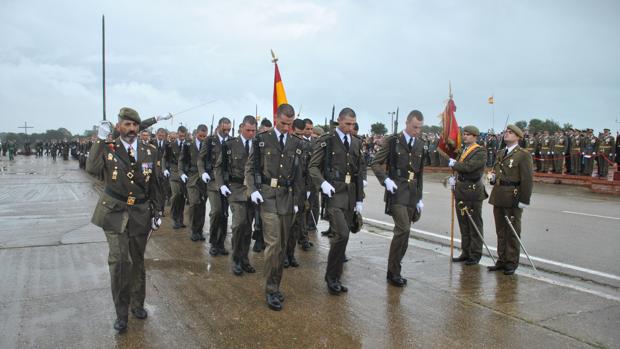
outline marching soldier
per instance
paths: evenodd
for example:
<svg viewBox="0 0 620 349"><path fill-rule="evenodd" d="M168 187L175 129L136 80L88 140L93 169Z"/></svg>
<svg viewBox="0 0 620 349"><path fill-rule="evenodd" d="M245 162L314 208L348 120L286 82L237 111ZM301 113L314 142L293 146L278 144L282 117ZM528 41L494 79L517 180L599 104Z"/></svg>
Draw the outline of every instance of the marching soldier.
<svg viewBox="0 0 620 349"><path fill-rule="evenodd" d="M607 178L609 165L611 163L613 167L614 156L616 146L614 138L610 133L610 129L605 128L602 136L601 136L597 159L598 175L601 178Z"/></svg>
<svg viewBox="0 0 620 349"><path fill-rule="evenodd" d="M598 143L598 138L593 135L593 129L587 129L587 134L585 137L582 149L583 162L582 175L592 177L594 161L597 155Z"/></svg>
<svg viewBox="0 0 620 349"><path fill-rule="evenodd" d="M128 108L121 108L117 126L120 136L111 142L104 141L111 132L109 124L103 122L99 130L100 141L93 144L86 166L86 171L96 176L103 172L105 180L105 188L93 213L92 222L104 230L108 242L109 250L108 262L111 280L111 288L117 316L114 327L119 332L126 331L129 309L136 318L143 320L148 316L144 308L145 286L144 254L150 229L157 229L161 222L157 208L161 207L162 196L157 181L158 169L156 165L157 151L154 146L141 144L136 140L140 117L135 110Z"/></svg>
<svg viewBox="0 0 620 349"><path fill-rule="evenodd" d="M231 242L232 248L233 274L239 276L244 272L255 273L255 269L250 263L248 255L250 247L252 231L252 223L254 215L254 208L247 194L247 188L245 184L245 169L251 150L257 127L256 119L251 115L246 115L241 123L239 136L225 141L215 166L215 181L220 188L220 193L228 199L232 213L232 235Z"/></svg>
<svg viewBox="0 0 620 349"><path fill-rule="evenodd" d="M252 202L261 206L260 215L262 224L265 246L265 270L266 283L265 287L267 304L271 310L281 310L284 296L280 290L280 285L283 271L284 251L289 232L291 228L293 215L298 212L299 208L296 204L305 195L304 186L304 181L299 170L303 146L303 141L295 135L289 134L295 115L293 107L288 104L282 104L276 110L276 125L272 130L257 134L245 169L245 183L248 188Z"/></svg>
<svg viewBox="0 0 620 349"><path fill-rule="evenodd" d="M229 254L224 245L226 239L228 220L228 205L226 199L220 192L220 188L216 182L211 180L215 178L214 167L213 167L222 151L222 144L228 140L231 127L231 121L227 118L221 118L218 122L217 128L213 135L208 137L202 150L199 157L198 164L201 174L201 178L206 185L208 198L210 202L210 224L209 228L210 232L209 241L210 245L209 254L213 256Z"/></svg>
<svg viewBox="0 0 620 349"><path fill-rule="evenodd" d="M184 126L179 126L176 133L177 138L168 144L164 153L162 167L164 170L163 175L170 180L169 181L171 188L171 208L170 210L174 229L185 228L184 219L184 210L187 197L187 190L185 184L180 178L179 161L181 154L185 148L185 141L187 130Z"/></svg>
<svg viewBox="0 0 620 349"><path fill-rule="evenodd" d="M556 131L553 141L553 149L552 153L553 161L553 172L558 174L562 174L564 166L564 161L565 155L568 149L568 145L567 136L561 131Z"/></svg>
<svg viewBox="0 0 620 349"><path fill-rule="evenodd" d="M497 160L489 178L493 186L489 203L494 206L493 211L497 235L498 259L495 265L488 267L489 271L498 271L503 270L504 275L513 275L518 266L520 251L520 244L515 234L521 235L521 220L523 209L529 206L533 185L533 175L531 153L523 149L518 144L518 140L524 136L522 130L514 125L508 125L504 135L504 140L507 147L498 151Z"/></svg>
<svg viewBox="0 0 620 349"><path fill-rule="evenodd" d="M320 187L326 201L326 213L329 223L330 246L325 277L329 294L336 295L348 291L348 288L341 283L346 248L351 230L354 224L355 214L361 215L364 195L363 186L362 168L364 163L361 142L358 138L351 135L356 122L356 113L350 108L345 108L340 111L338 118L338 126L332 131L325 134L318 139L314 147L310 163L309 172L315 186Z"/></svg>
<svg viewBox="0 0 620 349"><path fill-rule="evenodd" d="M204 241L203 229L205 221L206 201L206 187L200 175L198 161L201 150L206 147L205 143L207 136L207 125L201 124L197 127L194 141L187 141L180 154L178 165L178 169L181 181L186 185L189 202L189 210L190 228L191 234L190 239L193 241Z"/></svg>
<svg viewBox="0 0 620 349"><path fill-rule="evenodd" d="M483 235L482 203L488 196L483 181L483 177L486 161L486 150L475 142L480 133L476 126L465 126L463 130L463 143L465 147L457 159L451 159L449 165L457 174L456 178L451 177L451 184L454 188L458 223L461 233L461 247L462 251L459 257L453 258L453 262L463 262L467 265L474 265L479 263L482 253L483 241L476 231L477 227L479 232ZM468 211L476 227L474 227L469 219L466 210Z"/></svg>
<svg viewBox="0 0 620 349"><path fill-rule="evenodd" d="M308 200L310 208L307 212L306 218L308 231L316 231L317 227L316 226L319 215L319 197L320 193L317 188L312 185L310 188L310 195ZM314 130L312 119L304 119L305 125L304 134L303 139L309 142L309 158L311 155L312 149L316 141L317 137L313 136ZM314 245L309 240L307 234L299 240L303 250L308 250Z"/></svg>
<svg viewBox="0 0 620 349"><path fill-rule="evenodd" d="M265 248L265 244L263 236L262 223L260 215L260 206L256 204L254 215L254 228L253 232L252 239L255 240L252 250L255 252L262 252ZM270 120L265 118L260 122L258 133L262 133L271 130L273 126Z"/></svg>
<svg viewBox="0 0 620 349"><path fill-rule="evenodd" d="M581 165L582 159L582 148L584 144L584 140L579 130L575 129L573 135L571 139L571 175L580 175L582 167Z"/></svg>
<svg viewBox="0 0 620 349"><path fill-rule="evenodd" d="M163 174L163 159L165 155L166 148L168 147L167 135L167 131L163 128L158 128L156 135L156 139L150 142L157 148L158 153L157 166L159 171L162 175L159 181L162 186L162 191L164 195L164 203L161 209L162 213L163 212L166 200L170 197L170 185L168 179Z"/></svg>
<svg viewBox="0 0 620 349"><path fill-rule="evenodd" d="M401 276L401 263L408 247L411 224L419 220L424 205L422 200L423 192L423 155L424 151L423 142L419 138L424 121L423 114L417 110L412 110L407 117L405 128L403 132L385 138L383 146L377 153L371 165L372 170L379 181L385 188L386 214L391 215L394 221L394 235L390 247L388 262L387 281L397 287L404 287L407 283L407 279Z"/></svg>
<svg viewBox="0 0 620 349"><path fill-rule="evenodd" d="M486 146L487 156L487 160L486 167L492 167L495 161L495 157L498 146L497 138L494 133L489 133L487 139Z"/></svg>

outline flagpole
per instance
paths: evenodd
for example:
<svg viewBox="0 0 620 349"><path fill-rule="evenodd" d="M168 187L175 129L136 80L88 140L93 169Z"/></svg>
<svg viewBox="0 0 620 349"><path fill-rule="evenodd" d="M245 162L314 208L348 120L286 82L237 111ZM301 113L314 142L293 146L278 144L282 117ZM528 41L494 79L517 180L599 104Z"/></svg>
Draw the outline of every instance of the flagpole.
<svg viewBox="0 0 620 349"><path fill-rule="evenodd" d="M105 17L106 16L102 15L102 84L103 106L103 120L106 120L106 93L105 72Z"/></svg>

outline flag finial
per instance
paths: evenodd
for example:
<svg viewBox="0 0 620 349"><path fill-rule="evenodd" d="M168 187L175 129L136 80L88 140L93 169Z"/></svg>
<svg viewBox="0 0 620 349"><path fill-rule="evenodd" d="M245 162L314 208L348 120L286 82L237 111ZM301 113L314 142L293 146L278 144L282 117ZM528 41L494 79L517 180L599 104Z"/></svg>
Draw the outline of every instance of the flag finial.
<svg viewBox="0 0 620 349"><path fill-rule="evenodd" d="M271 49L270 49L272 57L272 63L276 63L278 60L278 59L275 54L273 50Z"/></svg>
<svg viewBox="0 0 620 349"><path fill-rule="evenodd" d="M449 81L449 98L451 99L453 96L451 88L451 81Z"/></svg>

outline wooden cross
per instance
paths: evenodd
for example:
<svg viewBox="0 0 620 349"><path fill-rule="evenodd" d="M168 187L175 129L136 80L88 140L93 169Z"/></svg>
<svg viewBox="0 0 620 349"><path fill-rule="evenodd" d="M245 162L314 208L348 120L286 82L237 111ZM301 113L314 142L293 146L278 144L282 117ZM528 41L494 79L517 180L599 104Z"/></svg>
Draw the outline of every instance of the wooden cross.
<svg viewBox="0 0 620 349"><path fill-rule="evenodd" d="M27 122L24 123L24 126L18 127L19 128L23 128L26 136L27 136L27 129L31 128L35 128L31 126L27 126Z"/></svg>

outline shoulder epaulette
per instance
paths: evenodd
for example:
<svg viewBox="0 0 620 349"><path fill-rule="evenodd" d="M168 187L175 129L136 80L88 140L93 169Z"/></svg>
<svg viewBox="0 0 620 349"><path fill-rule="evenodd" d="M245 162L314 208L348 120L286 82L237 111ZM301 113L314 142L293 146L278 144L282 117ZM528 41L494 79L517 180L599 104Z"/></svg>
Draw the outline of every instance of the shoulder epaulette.
<svg viewBox="0 0 620 349"><path fill-rule="evenodd" d="M152 144L149 143L148 146L154 149L156 149L156 146Z"/></svg>

